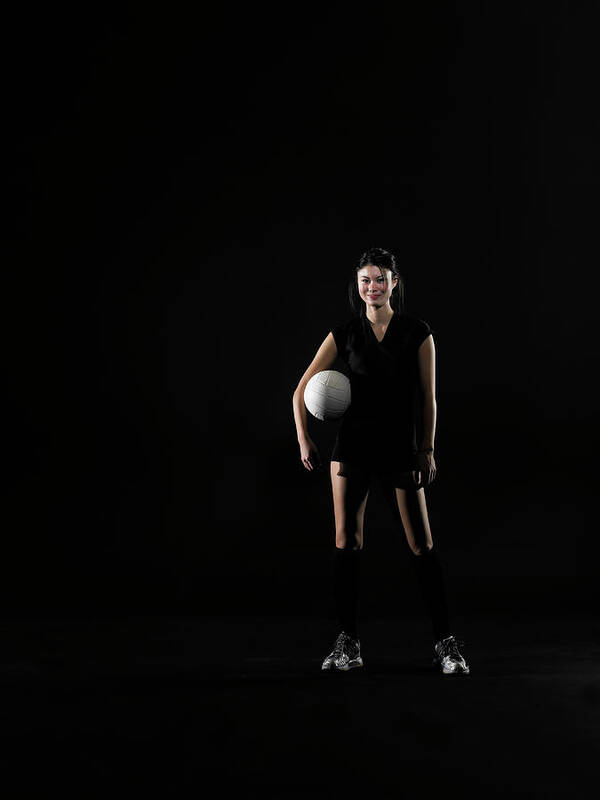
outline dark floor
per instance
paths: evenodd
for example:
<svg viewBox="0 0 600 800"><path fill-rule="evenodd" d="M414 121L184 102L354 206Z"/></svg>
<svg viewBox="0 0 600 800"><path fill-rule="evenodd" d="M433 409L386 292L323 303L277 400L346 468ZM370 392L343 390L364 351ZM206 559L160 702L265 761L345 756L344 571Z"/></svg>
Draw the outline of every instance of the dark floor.
<svg viewBox="0 0 600 800"><path fill-rule="evenodd" d="M431 671L431 639L425 620L363 620L360 633L365 667L346 673L320 673L320 665L336 634L328 620L261 618L206 619L143 617L115 620L5 620L0 624L3 646L1 670L4 798L46 797L50 792L83 798L221 796L234 790L244 797L278 798L549 797L582 798L596 796L600 735L600 624L594 619L574 616L534 622L462 620L456 630L471 668L471 676L447 676Z"/></svg>

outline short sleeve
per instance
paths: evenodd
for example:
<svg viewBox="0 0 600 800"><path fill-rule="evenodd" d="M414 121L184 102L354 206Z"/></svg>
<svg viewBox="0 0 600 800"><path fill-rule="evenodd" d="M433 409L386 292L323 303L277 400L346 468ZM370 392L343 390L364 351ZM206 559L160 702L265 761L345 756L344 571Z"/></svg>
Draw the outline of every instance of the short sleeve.
<svg viewBox="0 0 600 800"><path fill-rule="evenodd" d="M415 321L415 325L413 334L413 338L415 349L418 349L429 335L434 333L433 328L425 321L417 318Z"/></svg>
<svg viewBox="0 0 600 800"><path fill-rule="evenodd" d="M333 327L331 331L333 335L336 344L338 356L344 361L347 362L346 344L347 344L347 324L343 323L344 324L339 324Z"/></svg>

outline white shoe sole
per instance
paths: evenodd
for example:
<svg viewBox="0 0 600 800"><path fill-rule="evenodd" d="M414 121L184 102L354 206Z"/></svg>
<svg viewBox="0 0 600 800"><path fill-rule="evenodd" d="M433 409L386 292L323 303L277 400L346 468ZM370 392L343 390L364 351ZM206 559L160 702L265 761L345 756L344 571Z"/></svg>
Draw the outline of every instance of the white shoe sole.
<svg viewBox="0 0 600 800"><path fill-rule="evenodd" d="M334 669L338 671L347 671L353 668L358 667L362 667L363 663L362 658L360 658L349 662L349 663L342 667L337 667L332 661L328 664L323 664L321 670L329 670Z"/></svg>
<svg viewBox="0 0 600 800"><path fill-rule="evenodd" d="M445 667L442 667L441 670L443 674L452 675L466 675L470 674L470 669L467 664L466 668L458 667L457 669L453 670L446 669ZM434 658L431 665L440 669L441 665L438 659Z"/></svg>

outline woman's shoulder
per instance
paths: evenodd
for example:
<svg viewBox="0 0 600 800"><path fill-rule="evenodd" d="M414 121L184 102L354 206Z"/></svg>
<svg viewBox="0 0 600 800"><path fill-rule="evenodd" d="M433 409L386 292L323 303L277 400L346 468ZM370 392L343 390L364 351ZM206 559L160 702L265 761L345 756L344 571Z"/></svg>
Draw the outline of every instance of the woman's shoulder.
<svg viewBox="0 0 600 800"><path fill-rule="evenodd" d="M420 316L420 314L412 313L404 313L399 316L400 320L404 322L407 327L416 328L421 327L424 325L430 326L427 320Z"/></svg>
<svg viewBox="0 0 600 800"><path fill-rule="evenodd" d="M403 331L408 340L413 342L418 347L429 335L434 333L434 330L430 323L417 314L409 313L404 313L399 317L399 321L402 326Z"/></svg>
<svg viewBox="0 0 600 800"><path fill-rule="evenodd" d="M348 355L348 348L352 349L360 339L357 326L360 326L360 318L352 317L334 324L331 330L337 349L338 354L343 360L347 361Z"/></svg>
<svg viewBox="0 0 600 800"><path fill-rule="evenodd" d="M335 333L347 333L359 327L360 327L361 321L359 317L352 317L336 321L330 329Z"/></svg>

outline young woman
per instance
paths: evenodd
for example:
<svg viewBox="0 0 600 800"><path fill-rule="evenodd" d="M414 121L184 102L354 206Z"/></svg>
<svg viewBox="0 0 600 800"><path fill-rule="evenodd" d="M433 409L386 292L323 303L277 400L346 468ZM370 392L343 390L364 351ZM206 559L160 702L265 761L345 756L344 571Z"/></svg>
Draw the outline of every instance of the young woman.
<svg viewBox="0 0 600 800"><path fill-rule="evenodd" d="M304 390L312 375L331 368L338 356L350 367L351 404L341 420L331 458L330 468L336 531L334 555L333 589L340 631L331 653L325 658L321 669L345 670L363 665L357 626L357 609L360 555L363 545L363 521L371 480L376 477L410 548L421 591L431 618L434 637L433 664L445 674L469 674L469 668L459 650L460 643L450 632L443 566L433 545L423 488L435 479L434 441L436 417L435 380L435 354L432 328L425 322L404 312L404 286L393 255L379 247L363 253L349 283L349 300L355 316L329 332L294 392L293 407L302 464L309 472L322 466L318 450L308 434Z"/></svg>

